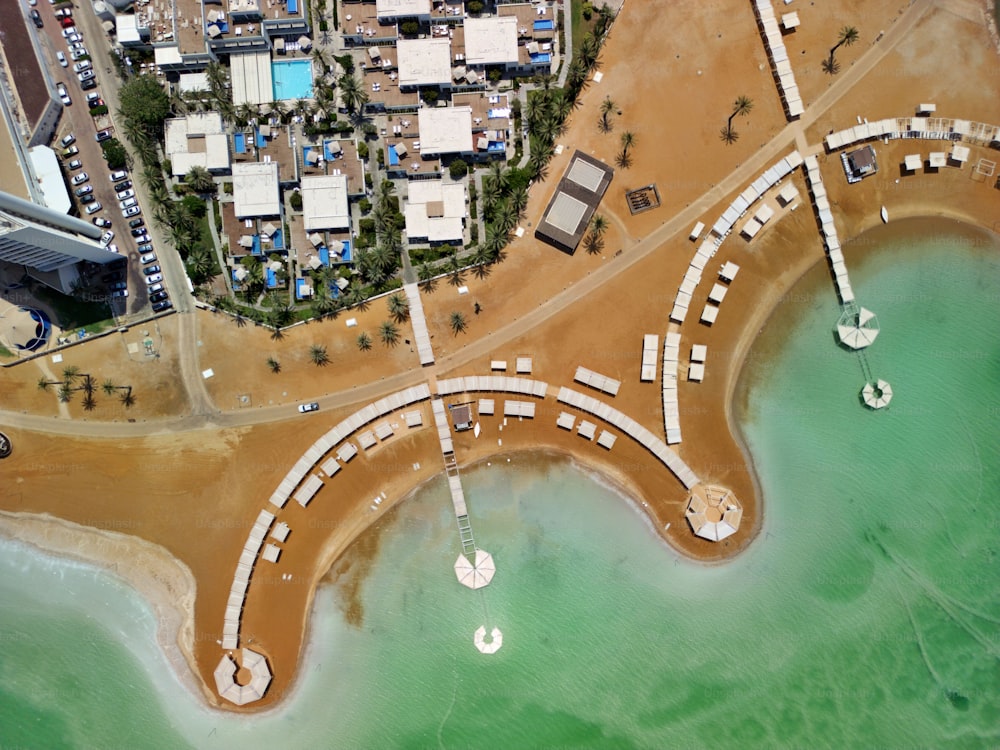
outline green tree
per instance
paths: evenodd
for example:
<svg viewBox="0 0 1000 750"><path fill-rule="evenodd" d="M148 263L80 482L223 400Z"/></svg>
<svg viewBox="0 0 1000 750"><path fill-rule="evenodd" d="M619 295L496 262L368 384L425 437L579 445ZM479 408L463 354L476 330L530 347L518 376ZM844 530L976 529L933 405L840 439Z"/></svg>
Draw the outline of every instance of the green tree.
<svg viewBox="0 0 1000 750"><path fill-rule="evenodd" d="M467 174L468 174L468 165L461 159L454 159L449 166L449 174L453 180L459 180Z"/></svg>
<svg viewBox="0 0 1000 750"><path fill-rule="evenodd" d="M733 129L732 125L733 119L737 116L747 116L753 108L753 100L745 95L741 95L734 101L733 110L728 119L726 127L720 131L720 137L727 145L735 142L739 138L739 134Z"/></svg>
<svg viewBox="0 0 1000 750"><path fill-rule="evenodd" d="M321 367L329 364L329 357L325 346L315 344L310 347L309 352L310 360L316 365Z"/></svg>
<svg viewBox="0 0 1000 750"><path fill-rule="evenodd" d="M601 105L601 115L599 123L599 128L602 133L609 133L613 127L610 120L611 113L616 109L616 105L610 96L606 96Z"/></svg>
<svg viewBox="0 0 1000 750"><path fill-rule="evenodd" d="M128 155L124 146L121 142L114 138L102 142L101 146L103 154L109 169L114 170L122 169L126 167L128 163Z"/></svg>
<svg viewBox="0 0 1000 750"><path fill-rule="evenodd" d="M397 345L400 337L398 326L390 320L381 322L379 330L380 339L386 346L393 347Z"/></svg>
<svg viewBox="0 0 1000 750"><path fill-rule="evenodd" d="M289 203L292 209L296 211L301 211L303 204L303 199L300 191L293 191L289 197Z"/></svg>
<svg viewBox="0 0 1000 750"><path fill-rule="evenodd" d="M433 266L428 262L423 262L418 269L418 276L421 286L425 291L430 292L434 291L436 271Z"/></svg>
<svg viewBox="0 0 1000 750"><path fill-rule="evenodd" d="M372 340L370 335L366 332L361 332L357 337L357 345L360 351L369 351L372 347Z"/></svg>
<svg viewBox="0 0 1000 750"><path fill-rule="evenodd" d="M389 313L393 320L398 323L404 323L409 317L409 303L405 295L401 293L394 293L387 298L387 304Z"/></svg>
<svg viewBox="0 0 1000 750"><path fill-rule="evenodd" d="M272 356L267 358L266 362L269 369L273 374L278 374L281 370L281 365L279 360Z"/></svg>
<svg viewBox="0 0 1000 750"><path fill-rule="evenodd" d="M210 172L204 167L195 164L186 174L184 180L187 185L197 193L206 193L215 192L216 188L216 184Z"/></svg>
<svg viewBox="0 0 1000 750"><path fill-rule="evenodd" d="M467 326L467 321L463 313L454 310L450 315L449 320L451 329L456 336L460 333L466 332Z"/></svg>
<svg viewBox="0 0 1000 750"><path fill-rule="evenodd" d="M128 79L119 90L119 113L123 119L139 123L146 127L147 132L158 136L162 128L164 120L170 115L170 99L154 75L140 75Z"/></svg>
<svg viewBox="0 0 1000 750"><path fill-rule="evenodd" d="M839 70L839 64L835 59L835 54L838 48L842 46L851 46L856 43L859 37L859 32L857 28L852 26L845 26L840 29L837 43L831 48L829 58L823 64L823 71L831 75L836 74Z"/></svg>
<svg viewBox="0 0 1000 750"><path fill-rule="evenodd" d="M338 82L340 89L342 102L349 113L353 114L361 110L368 101L368 96L359 80L352 73L345 73Z"/></svg>

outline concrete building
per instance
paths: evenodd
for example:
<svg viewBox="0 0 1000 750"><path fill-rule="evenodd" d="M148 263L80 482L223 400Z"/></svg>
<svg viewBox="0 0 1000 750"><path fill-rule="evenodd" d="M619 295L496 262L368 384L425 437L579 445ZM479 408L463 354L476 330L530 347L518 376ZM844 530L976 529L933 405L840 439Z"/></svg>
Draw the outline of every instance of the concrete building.
<svg viewBox="0 0 1000 750"><path fill-rule="evenodd" d="M236 219L280 216L281 210L279 187L278 164L274 162L249 162L234 164L232 168L234 205Z"/></svg>
<svg viewBox="0 0 1000 750"><path fill-rule="evenodd" d="M398 73L398 83L401 88L431 86L439 86L450 87L452 83L450 39L446 38L400 39L397 43Z"/></svg>
<svg viewBox="0 0 1000 750"><path fill-rule="evenodd" d="M216 112L190 113L184 117L170 119L165 122L165 153L171 163L172 173L175 177L183 177L194 166L202 167L214 173L228 173L230 169L229 141L224 129L221 113Z"/></svg>
<svg viewBox="0 0 1000 750"><path fill-rule="evenodd" d="M231 55L230 60L230 75L233 105L237 107L244 104L249 104L255 106L273 101L274 97L270 51L258 51Z"/></svg>
<svg viewBox="0 0 1000 750"><path fill-rule="evenodd" d="M351 221L348 198L348 179L346 174L304 176L299 184L303 202L304 228L306 232L346 230L350 229Z"/></svg>
<svg viewBox="0 0 1000 750"><path fill-rule="evenodd" d="M379 22L386 23L408 18L414 18L420 22L429 23L431 14L431 0L376 0L376 12Z"/></svg>
<svg viewBox="0 0 1000 750"><path fill-rule="evenodd" d="M424 108L419 111L418 120L421 156L432 156L444 154L473 153L472 122L472 109L468 106L457 107L442 107Z"/></svg>
<svg viewBox="0 0 1000 750"><path fill-rule="evenodd" d="M103 230L89 223L0 191L0 261L24 266L28 274L39 281L64 293L71 292L80 275L78 266L82 262L105 264L120 260L121 256L101 247L99 241Z"/></svg>
<svg viewBox="0 0 1000 750"><path fill-rule="evenodd" d="M519 58L518 31L518 19L513 16L503 16L484 18L467 18L464 23L465 47L465 65L470 66L496 65L506 67L517 66Z"/></svg>
<svg viewBox="0 0 1000 750"><path fill-rule="evenodd" d="M404 210L406 234L409 242L413 243L426 242L433 244L462 244L464 236L464 220L466 216L466 189L463 183L450 183L446 184L439 180L420 180L408 183L408 194Z"/></svg>

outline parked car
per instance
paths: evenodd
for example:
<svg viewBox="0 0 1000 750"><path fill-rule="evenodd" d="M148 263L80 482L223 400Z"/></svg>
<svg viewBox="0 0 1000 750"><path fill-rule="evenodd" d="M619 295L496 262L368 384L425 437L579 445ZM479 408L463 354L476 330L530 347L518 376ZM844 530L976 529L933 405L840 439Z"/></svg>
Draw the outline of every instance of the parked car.
<svg viewBox="0 0 1000 750"><path fill-rule="evenodd" d="M100 202L96 202L86 207L85 211L89 215L96 213L101 210L102 210L103 206Z"/></svg>
<svg viewBox="0 0 1000 750"><path fill-rule="evenodd" d="M140 227L135 229L131 230L131 235L136 238L136 242L141 243L147 243L151 240L148 235L146 227Z"/></svg>
<svg viewBox="0 0 1000 750"><path fill-rule="evenodd" d="M161 291L151 294L149 298L152 303L160 302L168 298L168 293L164 291Z"/></svg>
<svg viewBox="0 0 1000 750"><path fill-rule="evenodd" d="M72 16L72 12L71 8L61 8L55 10L54 14L57 19L61 19ZM34 5L33 1L31 4Z"/></svg>
<svg viewBox="0 0 1000 750"><path fill-rule="evenodd" d="M144 226L144 219L140 218L136 218L128 222L128 226L132 229L138 228Z"/></svg>
<svg viewBox="0 0 1000 750"><path fill-rule="evenodd" d="M83 39L82 35L78 33L74 33L66 38L67 43L72 45L73 44L82 43Z"/></svg>
<svg viewBox="0 0 1000 750"><path fill-rule="evenodd" d="M120 193L121 192L126 191L132 188L133 183L129 180L124 181L119 183L114 186L115 191Z"/></svg>
<svg viewBox="0 0 1000 750"><path fill-rule="evenodd" d="M86 194L79 198L79 202L84 205L90 204L96 201L96 197L91 194Z"/></svg>
<svg viewBox="0 0 1000 750"><path fill-rule="evenodd" d="M98 106L103 103L103 101L100 96L99 92L92 92L86 96L87 101L89 106L92 107Z"/></svg>
<svg viewBox="0 0 1000 750"><path fill-rule="evenodd" d="M67 159L78 154L79 150L77 146L74 145L66 149L62 152L62 158Z"/></svg>
<svg viewBox="0 0 1000 750"><path fill-rule="evenodd" d="M91 70L93 66L90 59L77 62L73 67L73 71L76 73L81 73L87 70Z"/></svg>
<svg viewBox="0 0 1000 750"><path fill-rule="evenodd" d="M153 304L152 308L154 312L162 312L172 307L172 303L168 300L164 300L164 301Z"/></svg>
<svg viewBox="0 0 1000 750"><path fill-rule="evenodd" d="M116 290L110 293L113 298L124 298L128 296L128 289L123 289L121 290Z"/></svg>
<svg viewBox="0 0 1000 750"><path fill-rule="evenodd" d="M141 208L138 206L134 206L129 208L122 211L122 215L125 219L131 217L141 214Z"/></svg>
<svg viewBox="0 0 1000 750"><path fill-rule="evenodd" d="M153 248L151 244L140 244L137 249L140 254L148 253L153 252Z"/></svg>
<svg viewBox="0 0 1000 750"><path fill-rule="evenodd" d="M119 201L119 205L121 209L126 209L137 206L137 199L134 197L127 198L129 199Z"/></svg>
<svg viewBox="0 0 1000 750"><path fill-rule="evenodd" d="M68 26L70 27L63 28L61 32L64 38L69 39L73 35L77 33L75 26Z"/></svg>
<svg viewBox="0 0 1000 750"><path fill-rule="evenodd" d="M71 180L72 185L77 186L89 181L89 175L85 172L81 172L73 177Z"/></svg>
<svg viewBox="0 0 1000 750"><path fill-rule="evenodd" d="M64 147L68 147L76 142L75 134L71 133L62 138L60 141L60 145Z"/></svg>
<svg viewBox="0 0 1000 750"><path fill-rule="evenodd" d="M144 275L149 276L160 273L162 269L159 265L153 265L145 268L142 271ZM155 282L147 281L147 283L153 283Z"/></svg>
<svg viewBox="0 0 1000 750"><path fill-rule="evenodd" d="M77 74L78 80L82 83L86 81L91 80L95 78L95 74L93 70L88 69Z"/></svg>
<svg viewBox="0 0 1000 750"><path fill-rule="evenodd" d="M95 138L99 143L108 140L112 138L112 135L110 129L106 129L99 131L95 134Z"/></svg>
<svg viewBox="0 0 1000 750"><path fill-rule="evenodd" d="M74 26L74 21L71 15L65 15L60 20L60 25L64 28L68 28Z"/></svg>
<svg viewBox="0 0 1000 750"><path fill-rule="evenodd" d="M67 67L68 63L67 59L65 55L62 51L56 51L56 57L61 67Z"/></svg>
<svg viewBox="0 0 1000 750"><path fill-rule="evenodd" d="M164 288L162 283L155 283L148 286L148 292L153 293L163 291Z"/></svg>
<svg viewBox="0 0 1000 750"><path fill-rule="evenodd" d="M312 403L302 404L298 406L298 411L301 413L308 413L316 411L319 409L319 405L316 401Z"/></svg>
<svg viewBox="0 0 1000 750"><path fill-rule="evenodd" d="M146 278L147 285L150 284L160 282L163 280L162 274L157 274L151 275Z"/></svg>
<svg viewBox="0 0 1000 750"><path fill-rule="evenodd" d="M112 227L112 222L106 218L100 217L96 217L92 219L93 224L99 227L103 228Z"/></svg>
<svg viewBox="0 0 1000 750"><path fill-rule="evenodd" d="M152 263L156 261L157 257L155 253L148 253L141 256L140 259L141 263L146 264Z"/></svg>
<svg viewBox="0 0 1000 750"><path fill-rule="evenodd" d="M127 179L128 173L124 170L112 171L109 178L111 182L118 182Z"/></svg>
<svg viewBox="0 0 1000 750"><path fill-rule="evenodd" d="M89 55L85 47L79 46L75 46L69 49L70 54L70 58L74 61L79 61L84 57Z"/></svg>
<svg viewBox="0 0 1000 750"><path fill-rule="evenodd" d="M119 192L117 197L121 200L126 200L135 198L135 191L131 189L127 189Z"/></svg>
<svg viewBox="0 0 1000 750"><path fill-rule="evenodd" d="M85 91L96 87L97 83L95 78L89 78L80 82L81 89Z"/></svg>
<svg viewBox="0 0 1000 750"><path fill-rule="evenodd" d="M89 194L93 192L93 187L90 185L85 185L74 190L74 194L78 197L84 196Z"/></svg>
<svg viewBox="0 0 1000 750"><path fill-rule="evenodd" d="M68 94L68 92L64 83L60 82L61 83L57 83L57 93L60 99L61 103L65 106L70 106L72 103L71 99Z"/></svg>
<svg viewBox="0 0 1000 750"><path fill-rule="evenodd" d="M78 159L75 159L68 162L67 166L69 170L73 171L82 168L82 161Z"/></svg>
<svg viewBox="0 0 1000 750"><path fill-rule="evenodd" d="M30 16L35 26L39 29L43 28L43 22L40 13L35 9L30 10Z"/></svg>
<svg viewBox="0 0 1000 750"><path fill-rule="evenodd" d="M115 232L110 230L104 233L100 239L100 243L103 247L107 247L111 242L115 236Z"/></svg>

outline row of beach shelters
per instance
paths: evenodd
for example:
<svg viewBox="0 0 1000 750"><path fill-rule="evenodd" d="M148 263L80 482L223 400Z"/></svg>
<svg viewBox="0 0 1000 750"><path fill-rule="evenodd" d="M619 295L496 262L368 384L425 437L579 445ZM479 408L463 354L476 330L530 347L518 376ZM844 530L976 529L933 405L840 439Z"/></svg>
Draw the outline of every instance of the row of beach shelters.
<svg viewBox="0 0 1000 750"><path fill-rule="evenodd" d="M923 117L887 118L869 122L865 121L854 126L828 134L825 138L825 144L828 151L833 151L872 139L914 139L958 141L963 140L989 145L1000 141L1000 127L990 124L958 119Z"/></svg>
<svg viewBox="0 0 1000 750"><path fill-rule="evenodd" d="M834 274L838 292L843 303L847 304L854 301L854 297L843 255L837 234L829 201L821 175L817 157L812 155L805 159L807 182L812 193L817 215L819 219L826 249Z"/></svg>
<svg viewBox="0 0 1000 750"><path fill-rule="evenodd" d="M755 7L767 49L772 62L775 76L778 82L779 89L786 108L788 119L795 119L803 114L804 108L785 45L779 23L770 0L755 0Z"/></svg>

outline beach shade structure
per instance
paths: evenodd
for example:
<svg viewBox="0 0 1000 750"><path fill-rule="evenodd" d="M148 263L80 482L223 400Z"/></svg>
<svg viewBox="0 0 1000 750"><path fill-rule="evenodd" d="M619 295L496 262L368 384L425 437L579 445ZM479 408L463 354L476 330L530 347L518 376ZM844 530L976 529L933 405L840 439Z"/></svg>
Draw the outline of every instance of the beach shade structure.
<svg viewBox="0 0 1000 750"><path fill-rule="evenodd" d="M720 486L698 485L692 489L685 514L692 530L696 535L713 542L720 541L736 533L742 519L742 506L731 491Z"/></svg>
<svg viewBox="0 0 1000 750"><path fill-rule="evenodd" d="M248 670L251 678L247 684L242 685L237 682L237 671L236 664L227 653L223 656L215 671L216 686L221 697L237 705L243 705L259 700L264 696L272 678L272 674L263 655L243 647L241 660L243 669Z"/></svg>
<svg viewBox="0 0 1000 750"><path fill-rule="evenodd" d="M492 556L483 550L476 548L474 561L470 561L465 554L459 555L454 566L456 576L461 584L473 589L478 589L484 587L490 583L495 573L495 566Z"/></svg>
<svg viewBox="0 0 1000 750"><path fill-rule="evenodd" d="M491 641L486 641L486 630L485 626L481 626L474 632L474 643L476 647L481 653L488 654L494 654L502 647L503 639L502 633L499 628L494 627L490 633Z"/></svg>
<svg viewBox="0 0 1000 750"><path fill-rule="evenodd" d="M893 396L893 392L890 384L886 380L878 379L875 384L867 383L862 390L862 398L866 406L875 410L881 409L888 406Z"/></svg>
<svg viewBox="0 0 1000 750"><path fill-rule="evenodd" d="M308 37L303 35L299 37L298 42L300 49L305 50L311 49L312 45L312 40Z"/></svg>
<svg viewBox="0 0 1000 750"><path fill-rule="evenodd" d="M837 329L839 340L848 348L856 350L865 348L873 343L879 332L878 322L875 314L866 308L862 307L856 312L849 310L843 314L838 322Z"/></svg>

